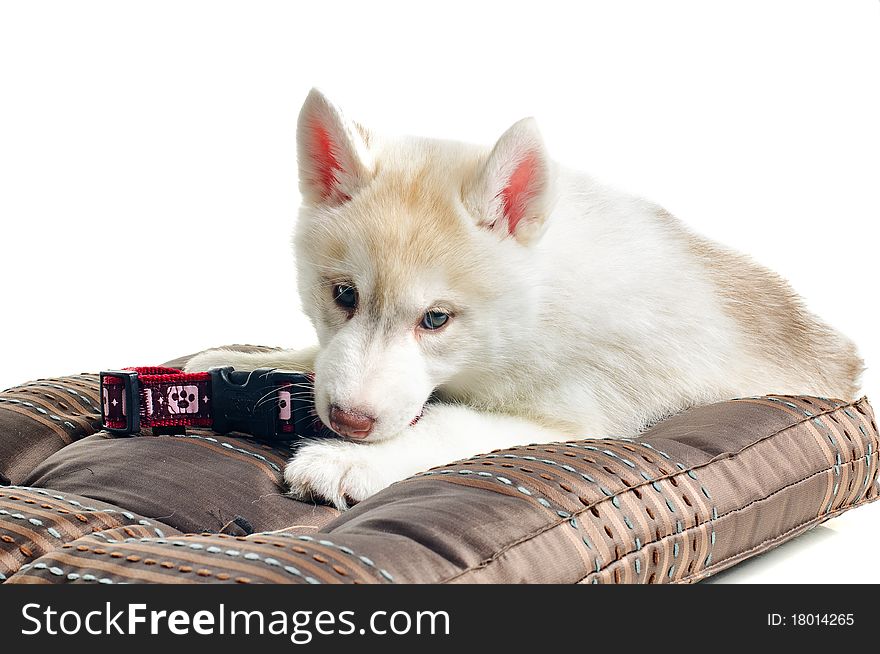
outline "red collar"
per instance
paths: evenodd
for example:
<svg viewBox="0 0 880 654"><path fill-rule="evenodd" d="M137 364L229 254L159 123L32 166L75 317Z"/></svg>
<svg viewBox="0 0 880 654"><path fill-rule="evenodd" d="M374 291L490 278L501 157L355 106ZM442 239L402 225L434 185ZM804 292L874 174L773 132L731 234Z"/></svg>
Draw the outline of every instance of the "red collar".
<svg viewBox="0 0 880 654"><path fill-rule="evenodd" d="M252 371L235 371L231 367L214 369L208 372L188 373L173 368L155 367L138 367L100 372L103 428L117 435L137 434L142 428L153 428L154 433L179 433L192 426L206 427L220 433L234 431L243 432L264 440L290 440L317 435L323 428L313 409L313 378L308 374L265 368Z"/></svg>

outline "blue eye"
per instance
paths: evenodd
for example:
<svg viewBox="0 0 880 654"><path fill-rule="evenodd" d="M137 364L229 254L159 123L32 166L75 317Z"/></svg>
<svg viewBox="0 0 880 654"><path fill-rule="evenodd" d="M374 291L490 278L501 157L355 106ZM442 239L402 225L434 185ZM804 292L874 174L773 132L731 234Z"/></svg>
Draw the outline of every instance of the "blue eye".
<svg viewBox="0 0 880 654"><path fill-rule="evenodd" d="M342 308L348 311L354 311L358 305L358 294L356 288L349 284L342 283L333 285L332 293L335 303Z"/></svg>
<svg viewBox="0 0 880 654"><path fill-rule="evenodd" d="M420 327L427 330L437 330L444 326L448 322L450 315L444 311L433 310L425 313L420 323Z"/></svg>

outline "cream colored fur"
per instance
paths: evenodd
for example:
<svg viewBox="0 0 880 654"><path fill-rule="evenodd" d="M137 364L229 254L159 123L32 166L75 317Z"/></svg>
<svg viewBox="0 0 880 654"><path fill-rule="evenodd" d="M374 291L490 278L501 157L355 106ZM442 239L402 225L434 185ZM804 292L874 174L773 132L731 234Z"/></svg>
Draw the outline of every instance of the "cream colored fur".
<svg viewBox="0 0 880 654"><path fill-rule="evenodd" d="M533 120L520 121L492 148L415 138L381 138L348 121L324 96L313 90L302 109L299 130L300 181L304 199L294 239L302 304L316 327L320 345L317 350L247 354L213 350L192 360L190 370L230 364L243 369L268 366L316 371L316 411L327 425L330 404L361 410L377 418L367 442L328 440L304 446L284 474L295 497L320 497L342 508L420 470L497 448L581 437L631 436L664 417L694 405L767 393L799 393L852 398L862 366L852 343L808 312L785 282L746 258L696 236L655 204L619 192L549 161ZM354 283L361 299L358 309L350 318L334 304L331 289L339 281ZM416 327L425 310L449 310L453 317L444 329L430 333ZM503 199L508 188L519 188L517 209L506 209ZM414 426L409 425L433 392L436 398Z"/></svg>

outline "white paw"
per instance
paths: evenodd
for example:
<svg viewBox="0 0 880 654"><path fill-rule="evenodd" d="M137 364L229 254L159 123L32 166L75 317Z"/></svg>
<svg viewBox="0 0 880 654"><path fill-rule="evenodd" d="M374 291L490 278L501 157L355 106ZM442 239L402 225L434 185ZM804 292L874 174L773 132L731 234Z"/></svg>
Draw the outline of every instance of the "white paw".
<svg viewBox="0 0 880 654"><path fill-rule="evenodd" d="M185 372L204 372L214 368L231 365L231 357L235 354L225 350L220 349L216 350L209 350L194 356L185 364Z"/></svg>
<svg viewBox="0 0 880 654"><path fill-rule="evenodd" d="M341 510L347 509L350 504L360 502L399 479L391 473L392 465L375 451L375 445L353 443L337 440L311 442L301 448L285 468L284 475L292 496L302 500L320 499L329 502Z"/></svg>

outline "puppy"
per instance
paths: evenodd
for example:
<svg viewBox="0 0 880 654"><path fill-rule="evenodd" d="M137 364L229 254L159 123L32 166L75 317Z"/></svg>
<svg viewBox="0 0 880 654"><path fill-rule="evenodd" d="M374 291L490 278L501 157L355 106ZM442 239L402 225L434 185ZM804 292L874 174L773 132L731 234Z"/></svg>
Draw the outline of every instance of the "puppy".
<svg viewBox="0 0 880 654"><path fill-rule="evenodd" d="M288 465L284 474L294 497L322 499L342 508L421 470L498 448L587 437L633 436L660 419L694 405L773 392L852 398L863 366L852 343L809 312L785 281L746 258L693 233L658 205L617 191L553 163L531 118L515 123L491 148L419 138L384 138L349 120L323 95L313 89L304 103L298 122L299 179L303 202L294 236L300 298L317 332L319 346L309 350L246 354L215 349L194 358L187 369L280 367L314 372L316 415L341 438L306 443Z"/></svg>

